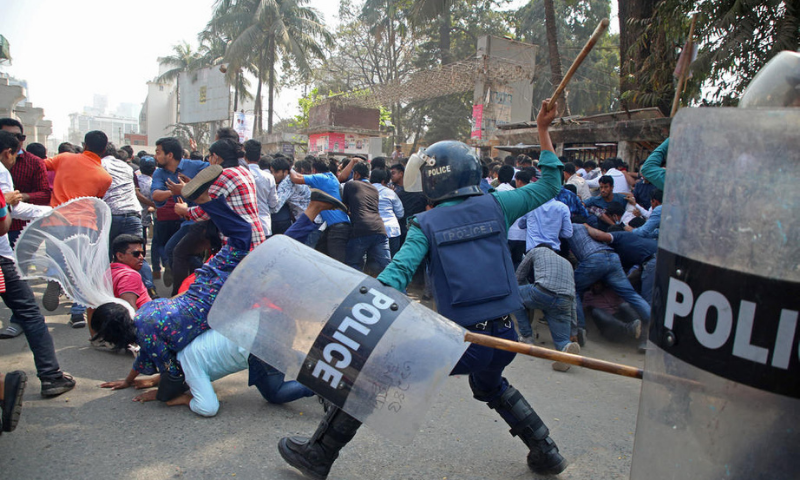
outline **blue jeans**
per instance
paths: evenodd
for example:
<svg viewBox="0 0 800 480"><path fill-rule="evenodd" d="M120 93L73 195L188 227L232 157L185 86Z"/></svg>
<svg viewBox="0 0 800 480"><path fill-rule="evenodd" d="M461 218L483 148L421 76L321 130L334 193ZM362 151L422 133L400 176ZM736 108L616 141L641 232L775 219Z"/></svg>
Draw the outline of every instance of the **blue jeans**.
<svg viewBox="0 0 800 480"><path fill-rule="evenodd" d="M273 367L254 356L250 355L248 359L249 371L249 376L248 385L251 386L255 385L264 398L270 403L277 404L281 404L290 402L300 398L309 397L314 395L313 391L296 381L284 381L284 374Z"/></svg>
<svg viewBox="0 0 800 480"><path fill-rule="evenodd" d="M556 349L560 351L570 342L571 325L573 316L575 312L575 298L564 295L554 294L534 285L521 285L518 290L526 308L531 310L538 309L544 311L544 317L548 324ZM524 336L532 336L532 330L526 314L525 318L517 318L520 334Z"/></svg>
<svg viewBox="0 0 800 480"><path fill-rule="evenodd" d="M26 282L20 279L13 261L4 257L0 257L0 264L6 285L6 291L0 295L7 306L12 312L16 322L21 326L33 355L38 377L42 379L55 379L60 378L62 374L57 360L53 340L45 323L45 319L38 307L32 291Z"/></svg>
<svg viewBox="0 0 800 480"><path fill-rule="evenodd" d="M156 220L154 224L154 234L151 246L151 259L154 270L161 271L161 263L165 266L170 266L166 252L166 244L171 238L180 228L181 224L181 220Z"/></svg>
<svg viewBox="0 0 800 480"><path fill-rule="evenodd" d="M366 254L367 260L367 266L375 273L380 273L391 262L389 243L388 237L384 234L376 234L350 238L347 244L345 264L361 272L364 268L364 263L363 259Z"/></svg>
<svg viewBox="0 0 800 480"><path fill-rule="evenodd" d="M615 292L632 306L640 316L640 320L647 321L650 317L650 305L633 289L622 268L618 255L613 252L603 251L592 254L580 262L574 273L576 292L578 328L585 328L585 318L582 307L581 299L583 294L597 281L601 281Z"/></svg>
<svg viewBox="0 0 800 480"><path fill-rule="evenodd" d="M652 295L655 278L656 264L656 256L653 256L651 259L644 263L641 281L641 297L652 306ZM642 322L649 321L649 318L642 318Z"/></svg>
<svg viewBox="0 0 800 480"><path fill-rule="evenodd" d="M167 263L165 266L172 268L174 250L177 245L190 230L194 222L189 222L187 221L182 223L179 229L167 240L160 239L165 246L165 252L167 259Z"/></svg>

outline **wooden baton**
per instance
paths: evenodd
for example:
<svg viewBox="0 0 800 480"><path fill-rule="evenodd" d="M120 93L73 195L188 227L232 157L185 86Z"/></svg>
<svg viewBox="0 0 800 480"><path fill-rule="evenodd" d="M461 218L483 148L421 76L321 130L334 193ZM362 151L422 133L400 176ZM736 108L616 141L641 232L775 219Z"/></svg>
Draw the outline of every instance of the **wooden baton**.
<svg viewBox="0 0 800 480"><path fill-rule="evenodd" d="M643 370L635 367L615 363L549 349L471 332L466 332L464 341L492 348L514 352L540 358L557 361L604 372L639 379L643 379Z"/></svg>
<svg viewBox="0 0 800 480"><path fill-rule="evenodd" d="M590 52L594 46L609 26L609 19L603 19L597 27L590 38L572 64L553 94L547 106L547 111L551 111L555 107L557 99L562 94L575 72Z"/></svg>

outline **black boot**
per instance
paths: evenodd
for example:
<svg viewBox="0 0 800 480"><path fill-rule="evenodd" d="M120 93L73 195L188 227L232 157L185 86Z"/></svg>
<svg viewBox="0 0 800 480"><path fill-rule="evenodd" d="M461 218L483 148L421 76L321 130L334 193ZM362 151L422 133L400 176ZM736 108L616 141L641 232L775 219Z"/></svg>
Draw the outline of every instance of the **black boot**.
<svg viewBox="0 0 800 480"><path fill-rule="evenodd" d="M560 455L557 445L549 436L549 430L532 407L525 399L519 391L509 385L505 392L499 397L488 403L489 407L497 411L511 427L510 433L514 436L519 436L530 450L527 459L529 468L534 472L541 475L555 475L560 473L567 467L568 463L565 458Z"/></svg>
<svg viewBox="0 0 800 480"><path fill-rule="evenodd" d="M322 480L326 478L341 449L354 437L357 430L361 426L361 422L336 407L331 407L326 414L312 437L285 437L280 440L278 446L279 452L285 461L309 477Z"/></svg>

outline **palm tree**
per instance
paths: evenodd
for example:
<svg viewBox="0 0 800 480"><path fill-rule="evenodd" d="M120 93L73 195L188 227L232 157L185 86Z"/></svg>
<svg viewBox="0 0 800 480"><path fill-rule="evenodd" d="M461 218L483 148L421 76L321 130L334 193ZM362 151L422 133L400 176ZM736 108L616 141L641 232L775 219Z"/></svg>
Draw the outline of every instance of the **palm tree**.
<svg viewBox="0 0 800 480"><path fill-rule="evenodd" d="M291 62L303 76L311 73L308 61L312 58L324 58L324 53L319 41L329 45L333 45L333 37L322 23L316 10L305 6L309 0L219 0L215 6L215 12L209 26L212 30L228 30L236 33L225 54L225 61L229 63L236 69L250 62L255 64L258 83L256 97L256 118L255 133L260 134L263 129L261 87L264 80L268 82L268 111L267 132L272 133L274 95L276 80L276 65L278 61Z"/></svg>
<svg viewBox="0 0 800 480"><path fill-rule="evenodd" d="M205 29L197 36L200 43L198 53L200 57L199 62L205 67L222 66L225 62L225 54L230 43L230 35L209 29ZM248 100L254 97L248 90L250 86L250 82L244 75L241 68L221 68L228 84L234 86L234 100L233 111L238 111L239 100ZM252 65L246 65L244 69L253 70Z"/></svg>
<svg viewBox="0 0 800 480"><path fill-rule="evenodd" d="M192 46L185 42L172 46L173 54L165 57L160 57L156 60L162 65L173 67L156 78L156 82L167 82L176 81L176 89L177 111L180 112L180 92L177 80L180 74L185 73L189 73L200 67L199 56L197 53L192 51Z"/></svg>
<svg viewBox="0 0 800 480"><path fill-rule="evenodd" d="M410 20L415 26L419 26L427 22L439 19L439 46L442 65L452 63L451 44L450 33L452 29L452 8L454 4L454 0L420 0L415 3L410 15Z"/></svg>

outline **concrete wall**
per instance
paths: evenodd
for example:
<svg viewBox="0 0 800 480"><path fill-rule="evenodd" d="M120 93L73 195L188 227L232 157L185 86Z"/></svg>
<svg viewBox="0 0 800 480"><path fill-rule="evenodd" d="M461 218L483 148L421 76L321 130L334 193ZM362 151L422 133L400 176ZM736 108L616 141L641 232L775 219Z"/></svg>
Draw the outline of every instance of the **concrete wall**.
<svg viewBox="0 0 800 480"><path fill-rule="evenodd" d="M481 123L481 131L480 140L487 142L495 138L496 125L508 123L525 122L531 120L533 86L529 80L523 80L507 84L497 84L478 79L475 85L473 100L473 105L480 109ZM492 36L483 36L478 39L477 50L477 58L491 57L505 59L517 64L529 66L532 71L535 63L538 46Z"/></svg>

